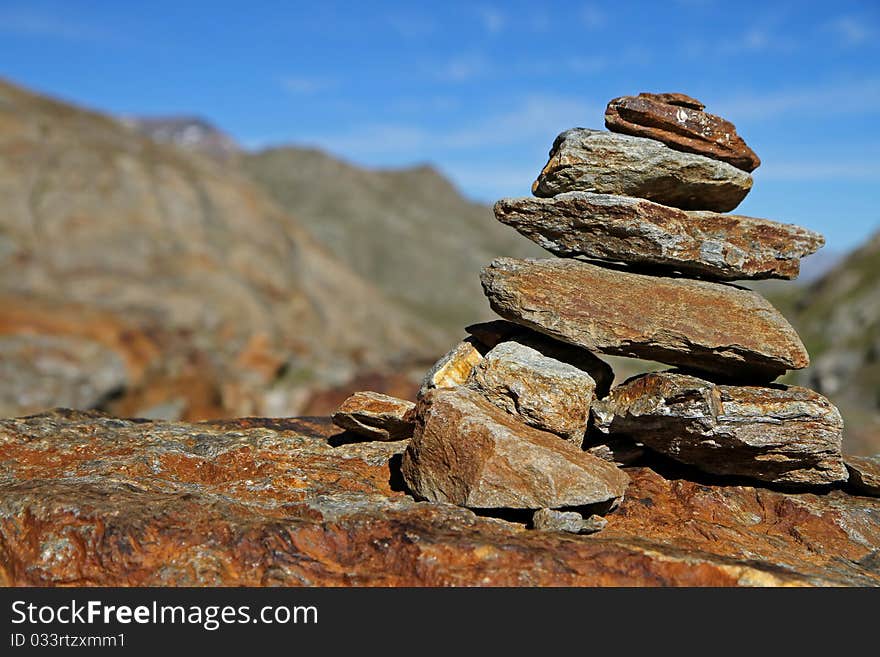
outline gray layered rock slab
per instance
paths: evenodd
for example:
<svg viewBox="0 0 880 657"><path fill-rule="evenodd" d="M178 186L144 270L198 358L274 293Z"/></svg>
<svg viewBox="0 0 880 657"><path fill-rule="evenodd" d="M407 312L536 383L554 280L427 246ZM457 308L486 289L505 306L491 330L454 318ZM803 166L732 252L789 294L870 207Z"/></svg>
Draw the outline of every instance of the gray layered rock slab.
<svg viewBox="0 0 880 657"><path fill-rule="evenodd" d="M863 494L874 496L880 496L880 455L870 456L858 456L846 455L843 459L849 473L849 485L857 491Z"/></svg>
<svg viewBox="0 0 880 657"><path fill-rule="evenodd" d="M545 356L536 350L514 341L508 341L499 344L487 353L471 374L467 386L501 409L509 413L525 424L557 435L578 447L583 443L589 417L589 410L595 394L596 383L588 373L570 364Z"/></svg>
<svg viewBox="0 0 880 657"><path fill-rule="evenodd" d="M473 508L499 508L528 509L574 507L607 502L613 503L622 497L628 482L628 476L613 465L586 453L553 435L527 426L489 402L472 389L433 389L419 402L417 426L413 438L404 455L402 466L403 477L412 492L424 499L436 502L446 502Z"/></svg>
<svg viewBox="0 0 880 657"><path fill-rule="evenodd" d="M847 480L848 475L841 454L843 421L837 409L824 397L810 390L794 386L759 387L718 385L695 377L673 372L660 372L637 377L615 388L607 399L594 405L595 428L600 432L616 436L636 438L651 449L712 474L739 476L780 484L826 485Z"/></svg>
<svg viewBox="0 0 880 657"><path fill-rule="evenodd" d="M506 319L592 351L657 361L712 373L720 377L742 381L767 382L789 369L801 369L809 364L808 354L793 328L768 302L755 292L719 283L643 275L600 267L574 260L522 260L501 257L483 269L481 278L484 290L494 311Z"/></svg>
<svg viewBox="0 0 880 657"><path fill-rule="evenodd" d="M364 391L355 393L345 400L332 416L332 420L335 425L373 440L386 441L395 441L409 438L413 431L415 406L412 402L375 392Z"/></svg>
<svg viewBox="0 0 880 657"><path fill-rule="evenodd" d="M607 520L601 516L594 514L585 519L580 513L573 511L563 511L552 509L540 509L534 513L532 523L534 529L541 531L558 531L577 534L585 534L594 533L603 529L607 526Z"/></svg>
<svg viewBox="0 0 880 657"><path fill-rule="evenodd" d="M519 324L503 320L495 320L467 326L465 330L481 344L489 348L493 348L502 343L512 341L536 351L548 358L566 363L586 372L592 377L596 385L596 395L601 398L607 395L614 380L614 373L610 365L585 349L557 340Z"/></svg>
<svg viewBox="0 0 880 657"><path fill-rule="evenodd" d="M670 270L718 280L765 279L770 278L793 279L798 276L801 258L813 253L824 245L824 237L802 227L763 219L704 211L685 211L638 198L583 192L569 192L548 199L538 198L501 199L494 206L495 217L554 254L564 257L579 257L630 264L643 269Z"/></svg>
<svg viewBox="0 0 880 657"><path fill-rule="evenodd" d="M536 196L547 197L571 191L582 191L644 198L666 205L689 210L731 211L745 198L752 186L752 176L730 164L699 155L677 151L658 141L603 131L575 128L562 133L555 140L547 163L531 189Z"/></svg>

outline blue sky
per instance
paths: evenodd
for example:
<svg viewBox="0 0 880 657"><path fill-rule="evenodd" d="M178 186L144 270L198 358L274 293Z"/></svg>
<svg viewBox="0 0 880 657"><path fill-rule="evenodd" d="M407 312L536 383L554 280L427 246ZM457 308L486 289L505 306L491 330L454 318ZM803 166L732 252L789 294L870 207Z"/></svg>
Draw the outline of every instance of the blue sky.
<svg viewBox="0 0 880 657"><path fill-rule="evenodd" d="M831 251L849 249L880 226L880 3L839 0L834 2L734 2L689 0L656 2L352 2L129 2L0 0L0 77L103 111L128 114L195 114L207 117L249 148L284 143L316 145L355 162L377 167L431 162L441 169L469 196L488 202L505 195L526 195L556 133L573 126L602 128L604 104L612 97L643 91L682 91L703 100L710 110L731 120L765 163L755 173L755 187L738 212L803 224L826 233Z"/></svg>

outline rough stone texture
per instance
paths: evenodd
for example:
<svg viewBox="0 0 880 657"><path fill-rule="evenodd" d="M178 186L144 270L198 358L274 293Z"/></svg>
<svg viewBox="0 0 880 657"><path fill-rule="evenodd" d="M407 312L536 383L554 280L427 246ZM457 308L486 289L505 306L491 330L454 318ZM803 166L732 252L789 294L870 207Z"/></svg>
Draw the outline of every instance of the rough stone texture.
<svg viewBox="0 0 880 657"><path fill-rule="evenodd" d="M493 310L506 319L522 324L561 340L598 352L646 359L707 371L726 378L758 382L771 380L788 369L801 369L809 364L808 354L791 325L756 292L718 283L650 276L604 268L573 260L519 260L501 257L483 269L481 279Z"/></svg>
<svg viewBox="0 0 880 657"><path fill-rule="evenodd" d="M637 377L614 389L608 399L594 406L596 430L612 435L636 438L654 450L713 474L740 476L778 484L825 485L845 481L848 475L841 456L843 421L837 409L818 393L796 386L755 387L718 385L695 377L671 372L660 372Z"/></svg>
<svg viewBox="0 0 880 657"><path fill-rule="evenodd" d="M547 197L570 191L580 191L638 197L666 205L691 210L731 211L745 198L752 186L752 177L731 165L701 156L674 150L655 140L588 129L577 128L561 133L555 140L547 163L531 189L536 196Z"/></svg>
<svg viewBox="0 0 880 657"><path fill-rule="evenodd" d="M403 476L410 489L422 499L437 502L447 502L473 508L537 509L542 508L575 507L601 503L614 503L623 496L627 482L627 476L613 465L586 453L553 435L524 425L486 400L478 393L466 388L432 390L419 403L415 433L404 455L402 467Z"/></svg>
<svg viewBox="0 0 880 657"><path fill-rule="evenodd" d="M589 410L595 394L596 383L588 373L572 365L544 356L538 351L514 341L500 343L488 352L480 363L474 368L467 385L499 408L513 415L524 424L555 434L579 447L583 442L589 418Z"/></svg>
<svg viewBox="0 0 880 657"><path fill-rule="evenodd" d="M860 493L875 496L880 496L880 455L872 456L859 456L845 455L844 462L849 473L849 484L852 488Z"/></svg>
<svg viewBox="0 0 880 657"><path fill-rule="evenodd" d="M480 343L488 348L493 348L503 342L513 341L537 351L546 357L572 365L588 373L596 383L596 395L600 397L607 395L614 380L614 373L610 365L585 349L557 340L518 324L504 320L495 320L467 326L465 330L469 333Z"/></svg>
<svg viewBox="0 0 880 657"><path fill-rule="evenodd" d="M820 495L666 479L648 468L632 468L627 496L600 533L586 537L528 530L522 525L484 517L452 505L415 502L399 489L398 460L405 443L364 442L333 447L339 437L329 419L250 419L201 424L129 421L72 412L60 412L24 419L0 421L0 585L198 586L329 585L428 586L545 585L549 586L764 585L880 585L880 500L833 491Z"/></svg>
<svg viewBox="0 0 880 657"><path fill-rule="evenodd" d="M418 393L418 397L422 397L433 389L454 388L465 384L474 368L482 359L482 355L486 350L485 346L472 336L463 340L437 361L428 371L425 375Z"/></svg>
<svg viewBox="0 0 880 657"><path fill-rule="evenodd" d="M375 392L364 391L356 393L344 401L331 418L333 423L341 428L364 436L373 440L386 441L395 441L409 438L413 432L415 403Z"/></svg>
<svg viewBox="0 0 880 657"><path fill-rule="evenodd" d="M404 308L331 255L295 217L283 211L239 171L172 146L156 143L108 116L67 105L0 81L0 295L3 300L0 325L6 325L6 313L22 316L39 302L41 321L34 332L47 336L85 337L67 308L77 308L99 342L123 357L132 349L126 340L146 336L156 353L147 376L130 378L124 392L144 402L131 410L139 413L161 406L179 406L184 417L290 412L301 389L343 380L358 371L432 358L448 340L432 323ZM67 374L43 369L44 390L65 390ZM473 256L471 277L490 252L488 248ZM126 327L113 347L110 324ZM439 195L424 195L423 204L436 205ZM69 403L70 396L59 395L51 404ZM103 316L103 335L91 317ZM24 405L12 411L21 415L32 409ZM292 399L277 401L288 388ZM177 385L186 378L195 385Z"/></svg>
<svg viewBox="0 0 880 657"><path fill-rule="evenodd" d="M678 150L703 155L726 162L749 173L760 165L760 159L737 133L734 125L722 118L696 108L664 102L662 98L642 94L636 97L625 96L614 99L608 103L605 115L605 126L616 132L658 140Z"/></svg>
<svg viewBox="0 0 880 657"><path fill-rule="evenodd" d="M705 109L705 105L700 101L694 98L681 93L653 93L643 92L638 94L639 98L644 98L671 105L686 107L697 110L701 110Z"/></svg>
<svg viewBox="0 0 880 657"><path fill-rule="evenodd" d="M581 192L569 192L549 199L531 198L502 199L494 205L495 217L557 256L578 257L626 263L642 269L679 271L688 275L723 280L780 278L793 279L798 276L801 258L813 253L824 245L824 237L802 227L762 219L710 212L684 211L637 198Z"/></svg>
<svg viewBox="0 0 880 657"><path fill-rule="evenodd" d="M540 509L534 513L532 521L534 529L541 531L558 531L576 534L586 534L598 532L606 527L608 522L604 517L595 514L585 519L580 513L573 511L562 511L551 509Z"/></svg>

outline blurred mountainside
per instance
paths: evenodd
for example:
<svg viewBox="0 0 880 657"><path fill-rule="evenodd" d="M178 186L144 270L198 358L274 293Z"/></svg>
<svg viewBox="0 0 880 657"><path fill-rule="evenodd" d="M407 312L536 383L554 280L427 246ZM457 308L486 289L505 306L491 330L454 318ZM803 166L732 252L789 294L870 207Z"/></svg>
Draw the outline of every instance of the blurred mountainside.
<svg viewBox="0 0 880 657"><path fill-rule="evenodd" d="M812 365L797 376L798 381L827 395L840 406L847 424L847 439L851 447L861 446L861 451L880 451L880 231L816 281L798 291L795 296L781 297L777 302L792 319L811 355Z"/></svg>
<svg viewBox="0 0 880 657"><path fill-rule="evenodd" d="M205 120L186 117L117 119L54 101L0 81L0 300L6 310L0 317L0 415L14 415L59 405L104 408L119 414L192 419L223 416L327 413L351 390L369 388L411 396L418 373L460 338L463 325L492 317L478 281L479 268L497 256L547 257L544 251L493 219L490 208L464 199L449 181L429 166L387 171L361 168L311 148L284 147L248 153ZM813 366L787 379L818 389L840 405L847 421L847 441L850 451L880 452L880 233L851 255L808 258L801 281L754 284L790 318L812 353ZM826 270L816 279L811 269Z"/></svg>
<svg viewBox="0 0 880 657"><path fill-rule="evenodd" d="M114 119L57 102L4 83L0 85L0 293L5 311L0 322L0 349L5 369L26 367L21 376L2 380L0 413L9 415L63 403L84 407L100 405L140 390L151 400L129 412L188 408L184 415L286 411L297 405L274 386L288 382L313 384L342 381L362 370L431 359L445 341L428 322L408 313L338 259L244 175L209 158L154 141ZM145 393L158 378L176 391L164 398ZM196 401L192 390L213 381ZM109 383L89 392L98 379ZM180 381L199 380L199 386Z"/></svg>

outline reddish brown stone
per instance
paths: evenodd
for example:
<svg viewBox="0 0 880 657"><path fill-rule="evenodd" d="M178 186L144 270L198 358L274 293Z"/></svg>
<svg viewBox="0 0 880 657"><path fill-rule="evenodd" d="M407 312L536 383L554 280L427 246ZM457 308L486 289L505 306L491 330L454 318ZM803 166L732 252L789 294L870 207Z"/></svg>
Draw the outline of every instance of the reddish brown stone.
<svg viewBox="0 0 880 657"><path fill-rule="evenodd" d="M367 391L358 391L343 402L333 415L331 420L339 427L373 440L386 441L394 441L409 438L413 430L415 403L375 392Z"/></svg>
<svg viewBox="0 0 880 657"><path fill-rule="evenodd" d="M360 443L333 447L335 430L328 419L242 419L199 424L132 422L71 411L0 422L0 585L226 585L535 586L588 586L880 585L876 554L880 539L880 501L836 491L822 495L782 493L754 488L667 480L647 468L628 469L631 483L621 508L607 516L608 527L591 537L529 530L523 525L478 516L465 509L443 504L417 503L399 490L397 461L405 443Z"/></svg>
<svg viewBox="0 0 880 657"><path fill-rule="evenodd" d="M657 94L653 93L643 92L637 96L644 98L666 104L691 108L697 110L703 110L706 106L700 101L684 94L678 93L661 93Z"/></svg>
<svg viewBox="0 0 880 657"><path fill-rule="evenodd" d="M615 132L658 140L677 150L698 154L727 162L749 173L760 165L760 159L737 133L734 125L722 118L682 104L663 102L651 95L618 97L609 102L605 115L606 128Z"/></svg>
<svg viewBox="0 0 880 657"><path fill-rule="evenodd" d="M522 260L500 257L482 270L482 283L493 310L503 317L572 344L601 353L653 360L712 373L725 378L758 383L771 380L789 369L801 369L809 365L809 357L797 334L781 314L756 292L718 283L631 273L598 266L570 259Z"/></svg>

